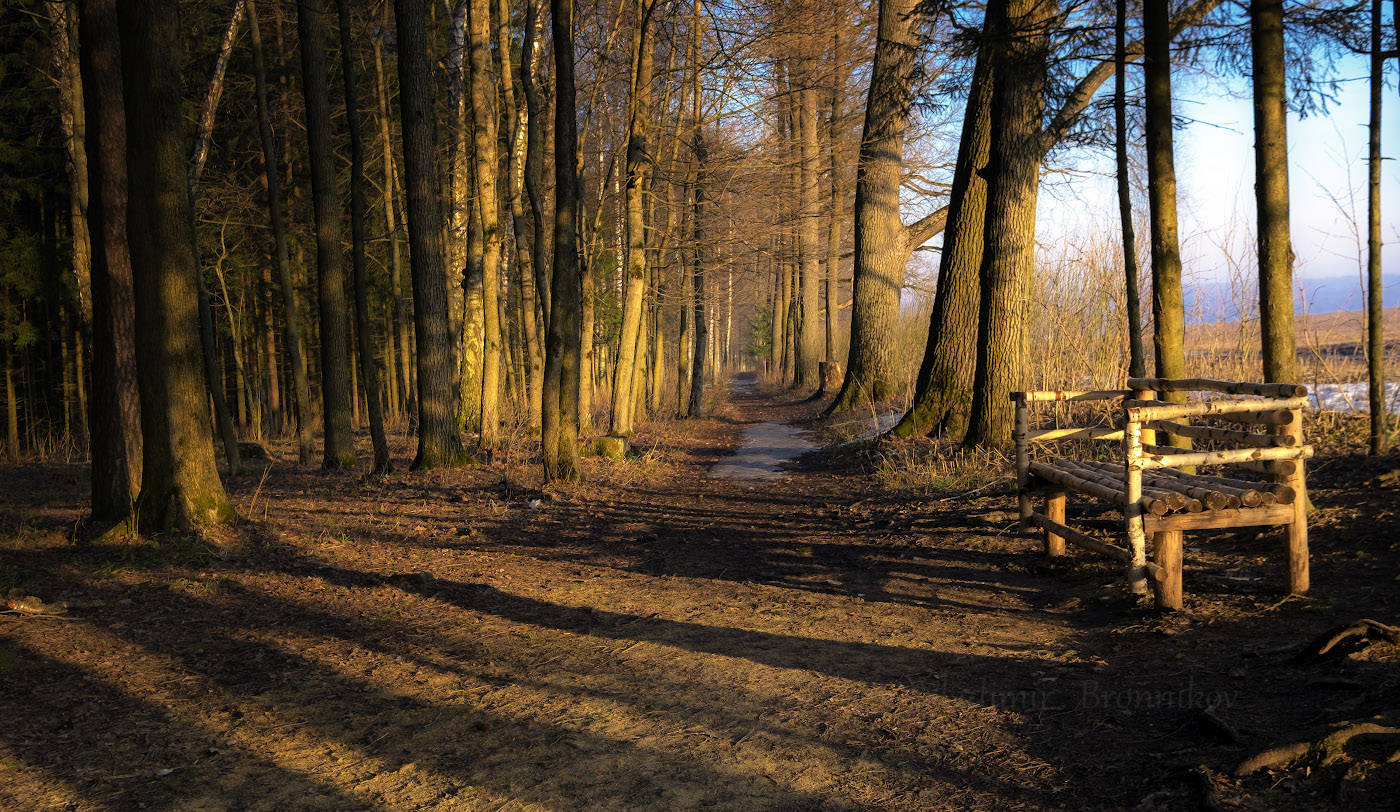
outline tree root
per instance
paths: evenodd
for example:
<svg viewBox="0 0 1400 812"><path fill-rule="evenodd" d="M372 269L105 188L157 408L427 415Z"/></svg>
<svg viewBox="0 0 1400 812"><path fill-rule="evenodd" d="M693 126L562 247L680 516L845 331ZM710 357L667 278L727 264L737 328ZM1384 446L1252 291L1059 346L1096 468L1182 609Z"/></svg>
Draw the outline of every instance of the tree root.
<svg viewBox="0 0 1400 812"><path fill-rule="evenodd" d="M1294 658L1295 662L1312 663L1324 659L1339 659L1347 655L1364 649L1376 642L1400 644L1400 629L1371 619L1362 619L1332 629L1316 638L1301 650Z"/></svg>
<svg viewBox="0 0 1400 812"><path fill-rule="evenodd" d="M1236 777L1244 777L1265 769L1289 768L1304 765L1326 767L1346 757L1346 749L1353 743L1371 743L1400 746L1400 728L1388 727L1369 722L1346 726L1315 742L1299 742L1269 749L1246 759L1233 770Z"/></svg>

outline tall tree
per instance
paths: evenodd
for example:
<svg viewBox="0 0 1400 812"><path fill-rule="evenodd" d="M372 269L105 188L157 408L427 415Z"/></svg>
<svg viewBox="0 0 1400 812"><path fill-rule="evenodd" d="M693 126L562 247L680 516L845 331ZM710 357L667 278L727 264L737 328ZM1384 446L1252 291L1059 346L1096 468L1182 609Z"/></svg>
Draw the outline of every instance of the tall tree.
<svg viewBox="0 0 1400 812"><path fill-rule="evenodd" d="M476 207L472 215L478 219L483 233L482 306L483 349L480 397L479 446L482 451L493 451L499 443L499 402L503 329L500 317L500 300L502 257L502 239L498 214L500 201L496 182L498 173L496 87L498 77L492 77L490 46L491 41L490 0L470 0L469 25L469 41L473 130L473 147Z"/></svg>
<svg viewBox="0 0 1400 812"><path fill-rule="evenodd" d="M1384 336L1383 289L1381 254L1381 154L1383 73L1381 0L1371 0L1368 147L1367 303L1367 347L1370 421L1369 450L1372 455L1385 454L1389 444L1384 368L1386 345ZM1396 13L1397 33L1400 33L1400 13ZM1400 49L1400 37L1396 46Z"/></svg>
<svg viewBox="0 0 1400 812"><path fill-rule="evenodd" d="M801 389L819 389L821 382L819 367L824 347L820 314L820 236L819 211L817 105L814 64L815 57L805 54L795 59L792 75L798 142L798 208L799 316L795 360L795 385Z"/></svg>
<svg viewBox="0 0 1400 812"><path fill-rule="evenodd" d="M572 0L551 0L551 32L555 58L555 202L553 274L542 410L543 473L546 481L579 479L577 440L579 421L579 377L582 331L578 235L580 231L577 167L578 146L574 54L574 8Z"/></svg>
<svg viewBox="0 0 1400 812"><path fill-rule="evenodd" d="M296 288L293 280L289 258L287 230L284 215L276 145L272 129L266 82L267 73L259 23L254 0L248 0L249 25L254 67L255 90L268 212L274 245L273 259L276 267L283 308L283 325L284 341L289 357L295 397L299 461L303 465L311 464L314 451L312 431L312 402L304 355L305 351L300 322Z"/></svg>
<svg viewBox="0 0 1400 812"><path fill-rule="evenodd" d="M92 396L89 401L92 471L92 510L95 520L119 521L127 516L138 498L141 479L141 431L136 359L132 271L126 231L127 215L126 135L116 0L83 0L80 11L81 71L88 123L85 146L92 197L88 221L92 237L91 276L92 292Z"/></svg>
<svg viewBox="0 0 1400 812"><path fill-rule="evenodd" d="M1293 317L1292 267L1294 259L1290 238L1286 106L1286 66L1283 0L1250 0L1254 123L1255 129L1255 170L1261 337L1265 380L1272 382L1297 382L1296 340Z"/></svg>
<svg viewBox="0 0 1400 812"><path fill-rule="evenodd" d="M625 299L623 303L618 355L612 393L610 435L627 438L632 433L633 387L636 366L643 361L638 354L642 324L644 298L648 284L647 264L648 250L643 198L652 159L648 149L651 109L651 89L653 61L650 25L655 0L637 0L634 4L633 67L626 161L626 202L627 248L625 264Z"/></svg>
<svg viewBox="0 0 1400 812"><path fill-rule="evenodd" d="M467 460L456 421L455 384L456 369L455 348L449 328L448 300L442 250L442 225L434 177L434 119L433 86L428 68L424 5L416 0L394 0L399 52L400 105L403 124L405 190L408 204L408 232L416 334L419 441L413 468L422 469L459 466Z"/></svg>
<svg viewBox="0 0 1400 812"><path fill-rule="evenodd" d="M341 214L331 137L331 120L327 74L323 12L308 0L299 0L297 4L298 31L301 48L302 86L305 105L316 241L323 415L323 468L351 467L357 464L351 425L352 390L350 383L349 314L345 288Z"/></svg>
<svg viewBox="0 0 1400 812"><path fill-rule="evenodd" d="M1012 405L1008 395L1024 375L1026 331L1035 246L1035 226L1040 166L1044 156L1041 123L1043 117L1050 28L1059 11L1055 0L1010 0L989 4L987 27L991 42L991 56L999 72L993 89L991 119L992 143L987 169L988 185L981 270L977 362L970 419L964 443L971 446L1010 446Z"/></svg>
<svg viewBox="0 0 1400 812"><path fill-rule="evenodd" d="M1146 140L1151 240L1153 307L1153 340L1157 377L1185 378L1184 331L1184 313L1178 231L1174 151L1170 49L1171 35L1168 26L1168 0L1145 0L1143 9ZM1184 402L1185 393L1166 393L1164 399ZM1172 437L1167 444L1189 446L1187 438Z"/></svg>
<svg viewBox="0 0 1400 812"><path fill-rule="evenodd" d="M510 204L512 235L516 259L515 287L519 306L519 328L523 338L522 362L525 368L526 412L532 426L538 426L543 376L543 355L536 301L539 294L533 270L537 258L533 251L531 226L525 212L522 159L528 147L526 132L530 113L518 106L511 67L510 0L497 0L497 52L507 131L507 192ZM532 15L527 14L527 22L533 25ZM533 9L534 0L527 0Z"/></svg>
<svg viewBox="0 0 1400 812"><path fill-rule="evenodd" d="M227 520L235 515L215 468L206 386L201 371L196 274L184 137L179 66L182 38L177 4L172 0L132 0L118 4L127 140L127 160L129 185L128 232L135 296L136 350L143 442L142 483L138 506L141 527L145 530L174 530Z"/></svg>
<svg viewBox="0 0 1400 812"><path fill-rule="evenodd" d="M899 202L902 179L904 138L912 105L912 80L917 61L916 0L881 0L876 44L857 168L855 211L852 323L847 375L840 392L828 411L835 413L867 401L882 400L893 395L903 373L898 364L897 343L888 339L898 323L901 295L910 248L905 228L899 218Z"/></svg>
<svg viewBox="0 0 1400 812"><path fill-rule="evenodd" d="M1115 51L1115 76L1114 99L1116 175L1126 292L1125 300L1128 329L1129 357L1129 376L1134 377L1146 377L1146 370L1142 335L1139 276L1134 228L1128 155L1128 135L1126 90L1127 78L1126 30L1127 26L1127 0L1116 0Z"/></svg>
<svg viewBox="0 0 1400 812"><path fill-rule="evenodd" d="M340 33L341 63L347 121L351 150L350 185L353 284L355 301L356 336L358 345L361 376L364 384L373 448L373 472L385 473L391 464L384 425L382 402L369 311L368 278L365 262L365 222L367 218L365 197L364 156L365 151L353 58L350 11L348 0L337 0Z"/></svg>

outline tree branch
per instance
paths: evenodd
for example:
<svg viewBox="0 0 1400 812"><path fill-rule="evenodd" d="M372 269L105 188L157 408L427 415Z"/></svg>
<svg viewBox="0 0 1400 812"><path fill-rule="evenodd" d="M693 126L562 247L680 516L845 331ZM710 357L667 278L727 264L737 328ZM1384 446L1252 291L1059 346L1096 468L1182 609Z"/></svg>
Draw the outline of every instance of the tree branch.
<svg viewBox="0 0 1400 812"><path fill-rule="evenodd" d="M1093 67L1075 87L1042 133L1042 154L1046 153L1064 138L1070 129L1087 107L1098 90L1115 72L1115 59L1111 56ZM1208 14L1221 4L1224 0L1197 0L1181 11L1171 21L1170 32L1173 39L1190 27L1197 24ZM1143 51L1143 42L1139 39L1129 42L1125 47L1125 57L1127 62L1134 62L1141 58Z"/></svg>
<svg viewBox="0 0 1400 812"><path fill-rule="evenodd" d="M926 242L942 232L945 226L948 215L949 206L945 205L911 224L903 227L904 244L907 252L911 253L916 250Z"/></svg>

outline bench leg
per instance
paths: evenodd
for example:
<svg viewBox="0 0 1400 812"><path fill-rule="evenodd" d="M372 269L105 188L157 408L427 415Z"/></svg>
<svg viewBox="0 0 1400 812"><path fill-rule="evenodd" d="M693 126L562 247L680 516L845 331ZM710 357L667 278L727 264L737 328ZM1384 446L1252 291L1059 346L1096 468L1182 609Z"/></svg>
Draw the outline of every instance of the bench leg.
<svg viewBox="0 0 1400 812"><path fill-rule="evenodd" d="M1155 604L1156 608L1166 610L1180 610L1183 604L1182 566L1183 562L1183 531L1159 531L1153 534L1154 559L1156 564L1161 568L1165 577L1161 581L1154 580L1153 585Z"/></svg>
<svg viewBox="0 0 1400 812"><path fill-rule="evenodd" d="M1300 496L1293 521L1287 525L1288 561L1289 594L1305 594L1310 586L1308 539L1305 499Z"/></svg>
<svg viewBox="0 0 1400 812"><path fill-rule="evenodd" d="M1053 491L1046 494L1045 509L1045 516L1052 521L1062 524L1066 524L1067 494L1063 491ZM1063 556L1066 550L1066 544L1064 538L1055 534L1049 529L1044 529L1044 536L1045 551L1048 556L1054 557Z"/></svg>

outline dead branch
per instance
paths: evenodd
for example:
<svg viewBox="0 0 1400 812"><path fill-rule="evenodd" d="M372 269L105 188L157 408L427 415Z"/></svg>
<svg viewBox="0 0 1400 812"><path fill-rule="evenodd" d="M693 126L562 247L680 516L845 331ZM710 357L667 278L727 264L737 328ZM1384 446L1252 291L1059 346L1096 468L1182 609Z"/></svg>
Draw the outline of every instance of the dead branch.
<svg viewBox="0 0 1400 812"><path fill-rule="evenodd" d="M1294 658L1296 662L1311 663L1324 658L1339 658L1363 649L1377 642L1400 644L1400 628L1387 625L1371 619L1362 619L1332 629L1316 638L1301 650Z"/></svg>

